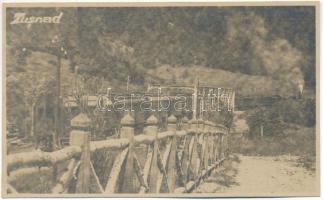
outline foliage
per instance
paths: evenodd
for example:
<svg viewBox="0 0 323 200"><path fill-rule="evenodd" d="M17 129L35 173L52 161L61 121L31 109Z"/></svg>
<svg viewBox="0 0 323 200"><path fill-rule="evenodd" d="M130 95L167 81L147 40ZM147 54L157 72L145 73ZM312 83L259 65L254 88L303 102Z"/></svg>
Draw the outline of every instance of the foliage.
<svg viewBox="0 0 323 200"><path fill-rule="evenodd" d="M309 98L303 98L296 101L290 100L279 102L279 107L281 111L281 115L284 121L288 123L293 123L302 125L307 127L311 127L315 126L316 122L316 116L315 118L316 112L315 99Z"/></svg>
<svg viewBox="0 0 323 200"><path fill-rule="evenodd" d="M316 125L315 118L315 100L310 98L303 98L298 100L292 99L288 99L282 100L277 103L274 106L265 108L263 107L259 107L255 109L247 111L247 122L250 129L249 137L252 138L259 136L260 128L261 123L264 128L264 134L268 136L274 136L282 134L285 129L287 129L286 125L289 123L296 124L307 127L312 127Z"/></svg>
<svg viewBox="0 0 323 200"><path fill-rule="evenodd" d="M247 115L246 119L250 130L248 135L239 139L235 136L232 136L231 141L232 149L233 151L249 155L260 155L271 156L288 154L300 156L299 164L307 168L312 168L315 164L315 157L316 153L315 144L316 140L315 117L315 103L314 99L309 98L297 99L299 100L291 99L286 99L269 108L262 108L260 107L256 109L247 111ZM260 138L260 125L263 125L264 138Z"/></svg>
<svg viewBox="0 0 323 200"><path fill-rule="evenodd" d="M84 52L84 56L92 59L96 57L92 64L100 67L96 69L102 72L107 68L112 69L112 74L126 73L127 63L122 64L113 59L108 59L103 55L107 48L101 48L102 38L111 38L115 41L120 40L124 45L133 48L134 62L147 68L155 68L163 64L183 66L199 65L214 68L256 75L268 75L280 80L280 76L289 78L281 82L286 83L293 79L302 81L304 72L306 81L316 80L313 75L309 79L309 74L313 73L314 63L306 62L313 58L314 20L314 9L302 7L298 8L280 8L276 11L270 7L253 8L249 7L243 8L208 8L121 8L112 10L99 8L88 9L82 8L77 10L81 26L80 35L82 42L80 50ZM92 51L94 47L102 50L102 55L96 55L97 51ZM281 15L286 16L288 12L284 25L281 21ZM279 25L290 28L286 32ZM119 66L118 71L114 71L114 66ZM306 18L299 19L299 14Z"/></svg>
<svg viewBox="0 0 323 200"><path fill-rule="evenodd" d="M250 155L280 155L289 154L301 156L307 154L315 155L315 148L312 147L315 146L315 132L314 128L308 128L300 126L293 124L288 124L284 130L281 134L274 137L264 137L262 140L258 139L247 139L236 141L235 146L232 141L233 146L238 149L240 153L244 153Z"/></svg>
<svg viewBox="0 0 323 200"><path fill-rule="evenodd" d="M70 72L63 72L68 75L78 67L81 75L84 79L84 93L89 94L100 92L108 85L117 90L123 89L129 76L131 84L143 89L142 85L149 83L149 79L162 83L167 83L156 71L160 66L167 65L173 68L180 66L186 69L181 78L193 79L200 71L191 72L196 65L211 69L220 69L236 73L240 78L245 74L262 76L262 81L267 83L267 78L277 81L280 90L284 91L288 90L304 77L306 83L310 90L315 90L315 16L314 7L201 7L124 8L60 8L7 8L6 43L7 69L7 99L8 119L21 125L30 123L30 107L38 99L55 96L54 79L58 56L68 60ZM63 17L60 24L25 24L9 25L15 12L25 12L29 15L38 16L53 16L63 12ZM303 102L302 107L307 112L299 113L296 105L291 104L281 105L286 110L294 110L299 118L293 120L291 112L285 112L281 115L284 121L296 123L302 123L303 119L307 118L307 125L312 125L315 118L311 113L315 108L312 103ZM254 78L245 85L232 79L226 82L230 87L241 87L248 89L260 83L258 77ZM265 121L265 131L272 124L280 125L281 119L276 117L273 109L263 112L270 121ZM179 80L175 72L167 81L175 83ZM259 124L258 116L254 115L254 121ZM64 83L71 88L70 80ZM148 73L148 69L154 73ZM250 130L255 133L254 128Z"/></svg>
<svg viewBox="0 0 323 200"><path fill-rule="evenodd" d="M113 80L126 81L129 75L133 84L141 84L145 82L145 68L154 68L167 64L173 66L188 66L196 65L255 75L264 75L280 80L284 84L294 83L305 78L305 83L313 89L315 85L314 65L315 51L314 39L315 35L315 13L313 7L256 7L232 8L210 7L190 8L185 7L181 8L48 8L44 9L28 8L9 8L7 22L11 21L15 12L25 12L31 15L54 15L60 12L64 13L61 24L41 24L8 26L7 42L9 54L16 55L18 59L13 59L13 65L19 67L23 62L29 51L41 51L56 55L61 53L55 49L55 45L63 46L70 61L72 70L77 66L81 66L81 72L98 75ZM52 45L54 37L58 38L58 44ZM27 49L27 53L20 55L23 48ZM280 20L284 16L284 21Z"/></svg>
<svg viewBox="0 0 323 200"><path fill-rule="evenodd" d="M35 54L30 56L26 59L24 67L20 69L22 70L10 72L7 76L7 118L9 122L14 123L18 125L21 132L29 133L30 129L29 129L31 121L31 110L34 106L42 101L44 97L52 97L55 92L55 82L54 75L53 71L55 70L51 64L47 63L45 64L41 62L34 62L34 59L39 60L40 57L45 55L43 54Z"/></svg>
<svg viewBox="0 0 323 200"><path fill-rule="evenodd" d="M14 53L18 53L24 46L28 49L54 52L49 47L53 47L52 39L57 37L68 53L73 68L77 65L81 65L84 70L90 73L97 72L106 77L124 80L129 74L138 78L134 78L135 82L142 79L137 72L137 68L155 68L162 64L187 66L197 65L256 75L260 74L269 76L286 75L276 71L283 68L288 72L294 72L288 69L295 69L295 73L300 76L298 69L302 71L307 83L313 87L314 75L314 38L315 26L314 19L315 13L312 7L290 7L282 8L261 7L256 9L251 7L239 8L231 8L204 7L200 8L100 8L55 8L41 9L29 8L9 9L7 22L11 21L14 11L27 12L34 15L53 15L60 12L64 13L62 22L58 25L47 24L26 26L8 26L8 44ZM285 19L282 23L281 16ZM17 34L24 32L22 36Z"/></svg>

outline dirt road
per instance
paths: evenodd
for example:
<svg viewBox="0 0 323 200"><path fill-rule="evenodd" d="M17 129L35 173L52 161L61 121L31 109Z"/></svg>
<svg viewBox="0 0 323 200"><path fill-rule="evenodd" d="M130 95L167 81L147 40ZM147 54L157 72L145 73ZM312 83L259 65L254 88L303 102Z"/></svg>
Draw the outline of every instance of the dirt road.
<svg viewBox="0 0 323 200"><path fill-rule="evenodd" d="M227 165L226 169L223 169L216 173L215 173L197 188L195 192L210 193L216 193L219 195L228 196L264 196L268 195L273 196L278 196L313 195L318 194L315 182L316 180L314 171L313 173L301 167L296 166L295 158L286 156L276 157L267 157L245 156L239 155L237 161L232 161Z"/></svg>

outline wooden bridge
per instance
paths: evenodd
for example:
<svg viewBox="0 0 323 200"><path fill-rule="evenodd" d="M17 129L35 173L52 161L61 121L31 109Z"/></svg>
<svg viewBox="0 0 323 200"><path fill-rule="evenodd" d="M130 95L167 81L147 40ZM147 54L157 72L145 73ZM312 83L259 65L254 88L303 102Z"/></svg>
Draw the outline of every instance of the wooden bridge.
<svg viewBox="0 0 323 200"><path fill-rule="evenodd" d="M123 115L117 137L98 141L91 140L94 136L91 126L92 122L86 113L81 112L70 120L69 146L53 152L35 151L6 155L5 169L7 173L5 180L7 188L6 192L11 195L19 193L38 194L42 193L55 195L62 194L102 194L108 196L115 193L122 193L126 194L133 193L149 194L164 193L188 193L193 191L211 172L222 164L228 154L228 136L229 128L220 123L218 118L210 117L204 113L222 114L224 122L227 114L232 114L234 106L234 91L230 89L223 89L221 94L214 88L196 86L192 87L184 87L189 95L194 94L192 101L193 109L190 121L184 113L175 117L173 112L166 117L166 130L164 120L150 112L145 119L145 126L139 134L135 130L139 122L133 117L136 113L128 111ZM204 108L209 108L207 97L212 94L219 98L217 106L227 105L232 111L212 111ZM166 88L167 95L172 95L172 91L184 88L178 86ZM150 87L147 92L152 92L157 87ZM215 122L206 121L202 119L211 119ZM223 94L227 98L222 98Z"/></svg>
<svg viewBox="0 0 323 200"><path fill-rule="evenodd" d="M70 146L53 152L34 151L7 155L6 178L8 196L20 193L36 194L40 193L51 194L65 194L78 193L87 194L96 193L109 195L115 193L187 193L191 191L224 161L228 153L228 128L210 121L196 120L189 120L185 117L180 120L173 115L168 118L166 131L158 132L158 120L153 114L148 118L142 134L134 135L135 122L131 115L127 114L122 118L119 138L100 141L91 141L91 133L89 128L91 121L86 114L81 113L71 120Z"/></svg>

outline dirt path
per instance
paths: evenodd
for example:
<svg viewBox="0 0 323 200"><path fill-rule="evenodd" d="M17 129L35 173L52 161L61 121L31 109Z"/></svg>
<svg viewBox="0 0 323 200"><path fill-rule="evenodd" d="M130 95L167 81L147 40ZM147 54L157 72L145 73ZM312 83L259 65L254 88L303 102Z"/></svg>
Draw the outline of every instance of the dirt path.
<svg viewBox="0 0 323 200"><path fill-rule="evenodd" d="M199 187L196 191L204 193L214 192L220 195L245 196L263 196L267 195L276 196L283 196L288 195L292 196L297 195L313 195L317 194L315 184L316 181L315 174L302 168L296 166L295 158L287 157L265 157L243 156L239 155L238 160L230 162L225 169L214 174Z"/></svg>

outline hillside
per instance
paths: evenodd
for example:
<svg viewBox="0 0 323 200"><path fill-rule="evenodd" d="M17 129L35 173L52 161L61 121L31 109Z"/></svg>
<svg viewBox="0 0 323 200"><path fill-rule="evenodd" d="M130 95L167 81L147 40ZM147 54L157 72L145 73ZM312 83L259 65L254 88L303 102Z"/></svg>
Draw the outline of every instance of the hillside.
<svg viewBox="0 0 323 200"><path fill-rule="evenodd" d="M205 67L196 65L192 66L180 66L160 65L161 66L151 69L146 69L140 72L144 78L143 82L139 84L133 81L133 78L130 74L130 90L137 91L146 91L146 84L163 84L167 85L171 84L190 85L194 84L196 78L199 78L200 85L205 85L217 87L226 87L235 88L237 96L257 96L266 95L264 96L276 95L289 96L295 94L297 87L297 85L293 88L280 87L279 83L267 76L255 75L249 75L237 72L236 73L224 70ZM12 75L15 76L17 75L27 77L29 81L24 80L21 84L37 90L40 85L45 83L54 81L56 72L57 58L51 54L40 52L33 52L26 58L26 65L20 71L7 73L9 82L10 82ZM105 91L107 87L111 87L115 91L126 90L126 79L109 79L98 76L89 75L81 72L85 77L79 84L84 85L87 92L93 93L101 91ZM71 63L67 59L62 59L62 74L61 76L63 93L66 95L71 93L75 83L75 75L72 71ZM109 68L105 68L105 73L109 73ZM16 81L22 81L22 79Z"/></svg>
<svg viewBox="0 0 323 200"><path fill-rule="evenodd" d="M280 9L269 7L254 8L250 7L242 8L209 7L191 8L187 7L177 8L159 7L161 8L73 8L52 8L44 10L35 8L8 9L7 25L11 20L15 12L24 12L34 16L64 12L64 16L61 24L44 24L40 26L7 26L7 55L12 57L7 61L21 66L20 61L28 57L28 49L53 53L52 47L61 46L65 49L73 70L76 65L80 70L92 75L100 74L108 80L126 81L128 75L132 77L132 83L143 84L142 70L154 69L162 65L181 66L197 65L213 69L219 69L242 74L266 76L281 82L279 88L296 84L300 81L310 88L315 89L315 18L315 10L310 7L285 7ZM20 50L27 47L27 52ZM54 54L60 53L55 50ZM52 41L56 41L54 46ZM237 80L237 84L242 82Z"/></svg>

